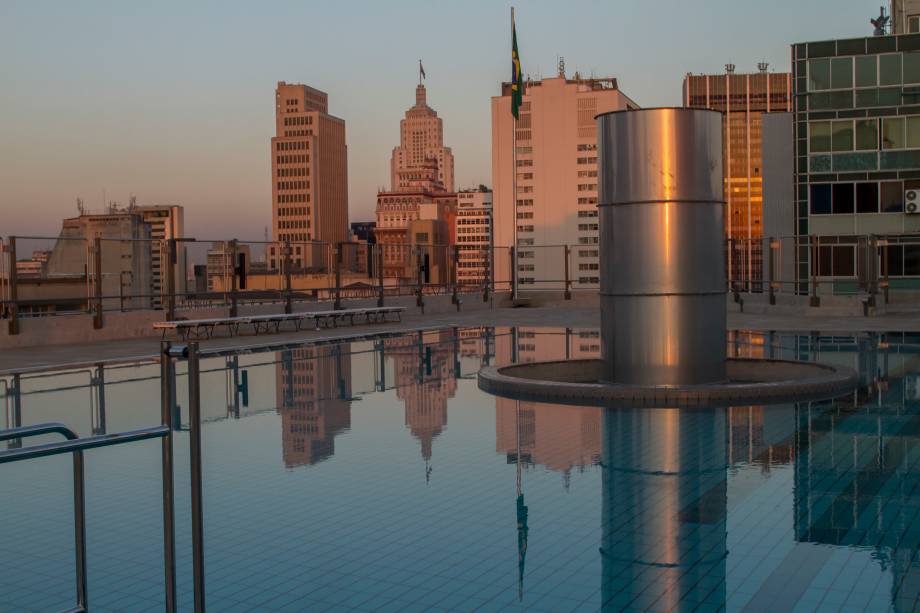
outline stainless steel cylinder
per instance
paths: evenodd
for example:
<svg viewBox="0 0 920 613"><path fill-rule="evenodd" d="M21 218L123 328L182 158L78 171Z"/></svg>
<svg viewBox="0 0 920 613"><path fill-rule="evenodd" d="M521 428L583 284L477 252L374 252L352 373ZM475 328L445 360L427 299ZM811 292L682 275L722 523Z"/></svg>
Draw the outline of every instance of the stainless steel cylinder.
<svg viewBox="0 0 920 613"><path fill-rule="evenodd" d="M612 382L646 385L684 385L725 381L726 274L723 245L724 217L721 114L716 111L697 109L664 108L615 112L598 115L599 173L600 278L603 359L605 363L604 378Z"/></svg>

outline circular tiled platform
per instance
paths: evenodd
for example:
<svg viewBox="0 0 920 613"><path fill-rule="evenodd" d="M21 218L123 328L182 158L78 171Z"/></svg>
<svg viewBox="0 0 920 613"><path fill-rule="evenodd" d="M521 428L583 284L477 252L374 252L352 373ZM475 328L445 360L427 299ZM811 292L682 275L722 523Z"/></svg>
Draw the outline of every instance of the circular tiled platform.
<svg viewBox="0 0 920 613"><path fill-rule="evenodd" d="M759 404L832 397L852 390L858 383L857 373L849 368L812 363L779 360L734 358L725 361L729 381L724 383L678 386L645 386L598 382L603 362L597 359L569 360L484 367L478 374L479 388L496 395L524 400L578 405L648 407L724 406L755 403Z"/></svg>

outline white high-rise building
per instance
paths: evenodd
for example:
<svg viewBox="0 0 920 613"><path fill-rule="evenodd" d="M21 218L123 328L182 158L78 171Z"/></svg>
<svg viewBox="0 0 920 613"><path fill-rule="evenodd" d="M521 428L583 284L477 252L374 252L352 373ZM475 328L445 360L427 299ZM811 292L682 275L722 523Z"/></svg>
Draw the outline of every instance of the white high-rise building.
<svg viewBox="0 0 920 613"><path fill-rule="evenodd" d="M574 287L598 287L597 141L595 115L606 112L638 108L637 104L619 90L615 78L567 78L561 66L559 76L525 83L525 92L516 129L511 111L510 83L503 83L501 96L492 97L492 170L494 197L494 243L496 247L517 246L517 275L520 288L561 289L564 273L563 245L571 245L569 272ZM499 252L495 262L497 279L505 281L511 278L507 269L511 261Z"/></svg>

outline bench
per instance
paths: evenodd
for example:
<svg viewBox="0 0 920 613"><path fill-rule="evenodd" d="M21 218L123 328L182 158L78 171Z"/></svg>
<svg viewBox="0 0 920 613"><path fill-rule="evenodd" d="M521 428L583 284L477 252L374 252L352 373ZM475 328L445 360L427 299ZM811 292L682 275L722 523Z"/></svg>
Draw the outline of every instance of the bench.
<svg viewBox="0 0 920 613"><path fill-rule="evenodd" d="M313 328L318 330L322 327L334 327L347 320L350 325L355 325L355 318L363 318L365 323L381 323L387 321L388 316L395 314L397 321L401 321L401 314L406 307L369 307L361 308L281 314L271 314L189 320L180 320L157 322L153 324L153 329L161 331L164 340L171 331L184 340L191 338L202 339L211 339L218 327L226 328L229 336L239 335L243 326L250 325L254 335L272 332L277 333L281 331L281 325L291 322L296 332L302 330L305 322L312 323Z"/></svg>

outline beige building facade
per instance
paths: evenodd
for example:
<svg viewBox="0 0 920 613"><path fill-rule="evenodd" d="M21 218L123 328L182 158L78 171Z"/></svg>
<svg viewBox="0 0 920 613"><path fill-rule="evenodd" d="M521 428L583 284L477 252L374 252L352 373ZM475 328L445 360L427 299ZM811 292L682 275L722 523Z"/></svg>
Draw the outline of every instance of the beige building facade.
<svg viewBox="0 0 920 613"><path fill-rule="evenodd" d="M272 192L272 240L277 244L269 246L267 259L270 270L279 270L283 259L281 246L285 243L306 243L313 241L332 243L348 240L348 195L345 121L328 113L328 97L326 93L302 84L290 84L278 82L275 97L276 134L271 140ZM316 247L291 250L294 268L316 267L314 260L323 251Z"/></svg>
<svg viewBox="0 0 920 613"><path fill-rule="evenodd" d="M404 172L419 166L430 160L436 160L438 168L436 178L448 192L454 189L454 161L451 149L443 145L443 122L435 110L427 105L425 86L420 83L415 90L415 105L406 111L405 116L400 122L400 145L393 149L391 160L391 189L409 187L403 183L406 178Z"/></svg>
<svg viewBox="0 0 920 613"><path fill-rule="evenodd" d="M615 78L582 78L577 72L572 79L566 77L563 69L557 77L527 82L516 128L512 114L510 84L504 82L501 95L491 99L494 245L501 248L517 247L517 278L521 289L561 289L565 271L563 245L571 245L569 264L573 287L597 288L599 278L597 188L597 141L595 116L600 113L637 108L637 104L621 92ZM510 258L499 250L495 262L496 279L508 283L511 279Z"/></svg>
<svg viewBox="0 0 920 613"><path fill-rule="evenodd" d="M472 190L462 190L457 193L457 210L455 220L455 233L457 250L457 280L459 284L480 285L488 280L491 254L492 214L492 192L482 187Z"/></svg>

